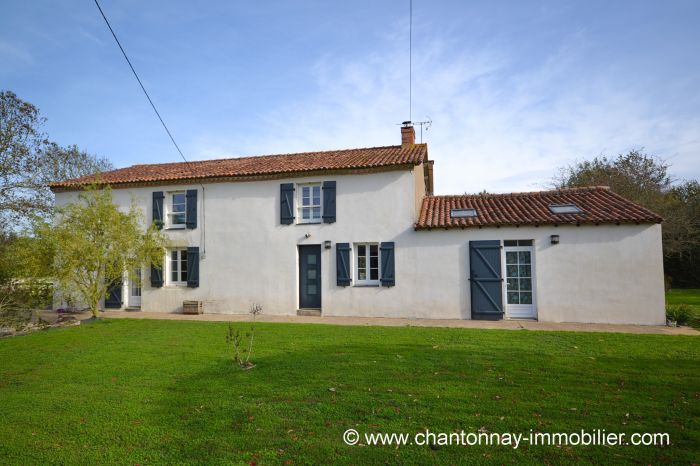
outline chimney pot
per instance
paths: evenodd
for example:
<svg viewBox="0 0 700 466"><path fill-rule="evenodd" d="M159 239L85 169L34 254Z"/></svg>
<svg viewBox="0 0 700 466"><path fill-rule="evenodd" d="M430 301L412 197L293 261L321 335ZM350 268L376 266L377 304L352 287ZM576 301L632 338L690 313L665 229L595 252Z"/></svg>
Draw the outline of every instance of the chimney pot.
<svg viewBox="0 0 700 466"><path fill-rule="evenodd" d="M403 126L401 128L402 148L404 149L409 148L415 145L415 130L411 123L412 122L403 122Z"/></svg>

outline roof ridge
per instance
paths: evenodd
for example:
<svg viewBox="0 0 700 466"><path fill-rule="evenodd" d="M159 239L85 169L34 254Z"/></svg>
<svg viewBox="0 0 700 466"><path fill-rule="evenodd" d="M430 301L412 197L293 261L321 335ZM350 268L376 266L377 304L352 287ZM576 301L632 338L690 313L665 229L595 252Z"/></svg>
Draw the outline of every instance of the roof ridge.
<svg viewBox="0 0 700 466"><path fill-rule="evenodd" d="M120 168L125 168L149 166L157 166L200 163L250 159L263 158L294 156L304 156L328 153L349 152L356 151L392 149L401 149L402 145L388 145L384 146L361 147L345 149L331 149L318 151L296 152L270 154L248 155L209 159L193 160L187 162L183 161L139 164L131 165ZM414 146L426 146L426 143L414 144Z"/></svg>
<svg viewBox="0 0 700 466"><path fill-rule="evenodd" d="M458 194L436 195L430 195L425 197L438 198L451 198L500 197L514 197L525 196L548 195L559 193L576 192L607 191L613 192L609 186L586 186L584 187L561 188L536 191L525 191L501 193L472 193Z"/></svg>
<svg viewBox="0 0 700 466"><path fill-rule="evenodd" d="M172 181L197 180L217 178L268 176L286 174L301 174L316 171L366 169L378 169L385 167L415 166L428 161L427 144L422 143L409 146L395 145L320 151L248 156L213 159L132 165L107 171L101 174L103 183L110 185L125 185L133 183L148 183ZM95 180L95 175L87 175L82 177L48 184L53 189L68 189L72 186L77 189L82 185Z"/></svg>

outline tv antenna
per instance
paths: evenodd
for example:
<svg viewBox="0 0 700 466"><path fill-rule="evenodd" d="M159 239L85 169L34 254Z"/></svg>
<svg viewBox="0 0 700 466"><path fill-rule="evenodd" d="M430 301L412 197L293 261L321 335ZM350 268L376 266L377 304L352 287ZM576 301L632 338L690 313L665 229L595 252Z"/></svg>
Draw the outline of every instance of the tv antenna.
<svg viewBox="0 0 700 466"><path fill-rule="evenodd" d="M398 125L406 127L415 125L419 125L421 129L420 130L420 143L423 143L423 132L424 126L426 132L429 130L433 122L430 116L426 116L427 120L425 121L411 122L413 121L404 121Z"/></svg>
<svg viewBox="0 0 700 466"><path fill-rule="evenodd" d="M413 122L412 119L412 7L413 1L409 0L409 119L401 123L402 126L420 125L420 143L423 143L423 132L424 126L426 133L432 125L432 120L428 115L426 121Z"/></svg>
<svg viewBox="0 0 700 466"><path fill-rule="evenodd" d="M430 128L432 125L432 120L429 115L428 117L427 115L427 120L425 121L412 122L413 125L419 125L420 127L420 142L422 145L423 141L423 129L425 125L425 131L427 132Z"/></svg>
<svg viewBox="0 0 700 466"><path fill-rule="evenodd" d="M409 0L409 121L413 120L412 119L412 0Z"/></svg>

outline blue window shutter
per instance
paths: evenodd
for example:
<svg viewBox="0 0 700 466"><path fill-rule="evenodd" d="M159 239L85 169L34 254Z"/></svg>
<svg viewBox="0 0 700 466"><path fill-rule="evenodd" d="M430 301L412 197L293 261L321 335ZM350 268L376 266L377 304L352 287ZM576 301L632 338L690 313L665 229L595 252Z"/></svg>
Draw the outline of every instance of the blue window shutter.
<svg viewBox="0 0 700 466"><path fill-rule="evenodd" d="M164 224L163 219L163 206L164 194L162 191L152 192L152 217L153 223L155 223L158 229L162 229Z"/></svg>
<svg viewBox="0 0 700 466"><path fill-rule="evenodd" d="M323 223L334 223L336 220L336 181L323 181Z"/></svg>
<svg viewBox="0 0 700 466"><path fill-rule="evenodd" d="M390 287L395 285L395 269L394 250L395 252L394 242L383 242L380 244L381 264L381 282L382 286Z"/></svg>
<svg viewBox="0 0 700 466"><path fill-rule="evenodd" d="M163 273L162 268L157 267L151 263L151 269L150 278L151 286L158 288L163 286Z"/></svg>
<svg viewBox="0 0 700 466"><path fill-rule="evenodd" d="M186 228L191 229L197 228L197 190L195 189L193 190L187 190L186 195Z"/></svg>
<svg viewBox="0 0 700 466"><path fill-rule="evenodd" d="M122 294L122 290L123 284L121 280L118 280L108 286L107 291L105 298L105 308L121 308L123 304Z"/></svg>
<svg viewBox="0 0 700 466"><path fill-rule="evenodd" d="M284 183L280 185L281 193L280 216L280 224L292 224L294 221L294 192L295 188L293 183Z"/></svg>
<svg viewBox="0 0 700 466"><path fill-rule="evenodd" d="M191 288L195 288L199 286L199 247L187 247L187 286Z"/></svg>
<svg viewBox="0 0 700 466"><path fill-rule="evenodd" d="M350 243L336 243L336 255L337 277L337 286L348 286L351 284L350 265Z"/></svg>

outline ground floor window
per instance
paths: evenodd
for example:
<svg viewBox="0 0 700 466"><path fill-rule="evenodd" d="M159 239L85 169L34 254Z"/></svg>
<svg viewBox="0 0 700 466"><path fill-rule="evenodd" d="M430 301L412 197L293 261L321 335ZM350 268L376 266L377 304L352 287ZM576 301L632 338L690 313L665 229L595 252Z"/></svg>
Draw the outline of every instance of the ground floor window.
<svg viewBox="0 0 700 466"><path fill-rule="evenodd" d="M527 246L532 246L534 241L530 240L504 240L504 243L503 241L505 247Z"/></svg>
<svg viewBox="0 0 700 466"><path fill-rule="evenodd" d="M505 291L506 313L509 318L536 318L535 295L535 282L534 251L532 240L509 240L504 242L504 272L506 287Z"/></svg>
<svg viewBox="0 0 700 466"><path fill-rule="evenodd" d="M131 297L141 297L141 284L142 276L141 267L134 269L134 279L130 282Z"/></svg>
<svg viewBox="0 0 700 466"><path fill-rule="evenodd" d="M356 284L363 285L379 286L380 282L379 275L379 243L360 243L355 245L355 253L356 259L355 263L356 269Z"/></svg>
<svg viewBox="0 0 700 466"><path fill-rule="evenodd" d="M168 252L168 258L167 258L169 285L187 285L187 249L170 249Z"/></svg>
<svg viewBox="0 0 700 466"><path fill-rule="evenodd" d="M506 249L506 262L507 304L532 304L532 252L529 250L510 250Z"/></svg>

